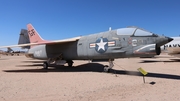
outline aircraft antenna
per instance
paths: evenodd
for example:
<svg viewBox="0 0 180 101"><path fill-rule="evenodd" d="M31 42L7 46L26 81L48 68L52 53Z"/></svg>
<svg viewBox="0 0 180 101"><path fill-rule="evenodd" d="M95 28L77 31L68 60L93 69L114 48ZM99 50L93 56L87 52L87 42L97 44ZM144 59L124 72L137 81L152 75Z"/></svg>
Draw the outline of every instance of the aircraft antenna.
<svg viewBox="0 0 180 101"><path fill-rule="evenodd" d="M111 27L109 27L109 31L111 31Z"/></svg>

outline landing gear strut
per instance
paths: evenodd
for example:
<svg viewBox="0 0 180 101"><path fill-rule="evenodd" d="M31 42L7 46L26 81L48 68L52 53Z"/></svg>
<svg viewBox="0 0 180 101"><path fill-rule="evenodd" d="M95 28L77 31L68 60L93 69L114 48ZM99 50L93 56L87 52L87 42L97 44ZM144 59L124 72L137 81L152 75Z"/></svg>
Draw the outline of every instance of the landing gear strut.
<svg viewBox="0 0 180 101"><path fill-rule="evenodd" d="M48 69L48 64L49 63L45 62L43 64L43 69Z"/></svg>
<svg viewBox="0 0 180 101"><path fill-rule="evenodd" d="M104 66L104 72L110 72L110 68L111 70L113 66L114 66L113 61L112 59L109 59L109 66L105 65L107 66Z"/></svg>
<svg viewBox="0 0 180 101"><path fill-rule="evenodd" d="M45 62L43 64L43 69L48 69L48 66L51 64L55 64L57 60L62 60L62 54L58 55L60 56L54 58L50 58Z"/></svg>

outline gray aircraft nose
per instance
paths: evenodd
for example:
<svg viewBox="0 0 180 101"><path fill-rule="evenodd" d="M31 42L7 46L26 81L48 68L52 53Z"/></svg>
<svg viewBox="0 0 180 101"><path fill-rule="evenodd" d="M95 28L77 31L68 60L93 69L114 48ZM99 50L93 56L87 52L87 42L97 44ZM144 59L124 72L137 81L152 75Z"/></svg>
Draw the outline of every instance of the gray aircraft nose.
<svg viewBox="0 0 180 101"><path fill-rule="evenodd" d="M161 37L157 38L156 43L159 48L161 46L172 41L174 39L169 37L163 36L159 36Z"/></svg>

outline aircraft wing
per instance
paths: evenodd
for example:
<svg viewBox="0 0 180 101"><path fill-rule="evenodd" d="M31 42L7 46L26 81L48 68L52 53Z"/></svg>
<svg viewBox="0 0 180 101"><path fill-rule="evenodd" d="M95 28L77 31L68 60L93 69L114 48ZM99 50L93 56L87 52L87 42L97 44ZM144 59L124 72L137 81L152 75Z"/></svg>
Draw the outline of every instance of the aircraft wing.
<svg viewBox="0 0 180 101"><path fill-rule="evenodd" d="M52 44L59 44L71 42L74 42L80 39L82 37L74 37L76 38L72 38L60 40L51 41L43 42L34 43L22 44L16 45L4 46L0 46L0 48L5 48L12 47L10 48L17 47L22 47L27 46L40 45L47 44L45 45Z"/></svg>

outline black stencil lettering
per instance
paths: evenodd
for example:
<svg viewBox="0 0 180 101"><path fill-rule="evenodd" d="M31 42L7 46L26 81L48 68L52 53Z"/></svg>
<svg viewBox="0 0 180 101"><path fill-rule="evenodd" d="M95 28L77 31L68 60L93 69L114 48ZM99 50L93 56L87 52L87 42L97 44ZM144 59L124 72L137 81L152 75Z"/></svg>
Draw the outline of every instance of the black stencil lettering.
<svg viewBox="0 0 180 101"><path fill-rule="evenodd" d="M173 44L173 47L176 47L177 45L178 44Z"/></svg>
<svg viewBox="0 0 180 101"><path fill-rule="evenodd" d="M35 35L35 32L33 28L32 30L28 31L28 33L31 37Z"/></svg>
<svg viewBox="0 0 180 101"><path fill-rule="evenodd" d="M169 46L168 45L164 45L165 48Z"/></svg>

